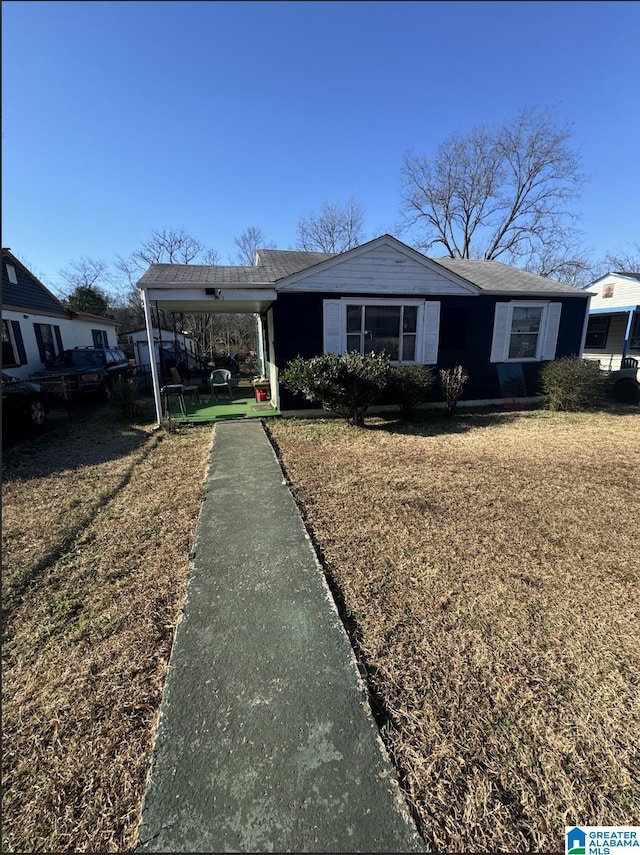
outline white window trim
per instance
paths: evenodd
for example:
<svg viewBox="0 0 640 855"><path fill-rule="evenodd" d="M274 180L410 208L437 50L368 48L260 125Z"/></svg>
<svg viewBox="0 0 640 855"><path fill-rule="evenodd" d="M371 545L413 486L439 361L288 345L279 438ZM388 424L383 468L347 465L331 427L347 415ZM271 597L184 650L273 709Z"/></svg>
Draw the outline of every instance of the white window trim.
<svg viewBox="0 0 640 855"><path fill-rule="evenodd" d="M16 285L18 284L16 270L14 265L6 263L6 267L8 278L10 283Z"/></svg>
<svg viewBox="0 0 640 855"><path fill-rule="evenodd" d="M346 314L348 305L367 306L417 306L415 356L413 361L390 360L391 365L435 364L437 357L439 330L439 315L440 305L439 301L431 301L420 298L367 298L354 295L333 300L325 300L323 314L323 336L324 350L340 355L346 352L347 335L346 330ZM430 337L433 352L425 364L425 340ZM328 316L336 307L339 311L337 315ZM435 325L429 330L425 329L428 323ZM430 313L426 310L430 306Z"/></svg>
<svg viewBox="0 0 640 855"><path fill-rule="evenodd" d="M562 304L557 302L524 300L515 300L507 302L498 302L495 307L493 337L490 358L491 363L533 363L555 358L560 317ZM529 357L509 357L509 351L513 318L513 312L514 308L541 308L542 312L535 356Z"/></svg>

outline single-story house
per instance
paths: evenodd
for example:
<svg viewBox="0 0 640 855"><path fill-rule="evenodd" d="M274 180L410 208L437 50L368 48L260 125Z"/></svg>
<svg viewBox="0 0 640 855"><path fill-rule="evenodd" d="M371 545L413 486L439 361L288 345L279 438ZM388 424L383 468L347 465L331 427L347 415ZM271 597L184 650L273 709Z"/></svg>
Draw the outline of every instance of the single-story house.
<svg viewBox="0 0 640 855"><path fill-rule="evenodd" d="M61 351L79 346L117 346L116 321L90 314L70 311L46 287L38 278L7 249L2 248L2 368L15 377L25 378L49 365Z"/></svg>
<svg viewBox="0 0 640 855"><path fill-rule="evenodd" d="M592 296L584 352L585 357L600 359L600 368L610 371L615 371L621 368L621 361L626 358L634 358L640 361L640 273L626 272L610 272L596 280L588 289Z"/></svg>
<svg viewBox="0 0 640 855"><path fill-rule="evenodd" d="M155 358L157 362L160 358L160 348L162 348L166 359L171 359L173 363L184 363L191 369L196 367L198 362L198 351L196 339L191 335L184 333L179 333L155 327L153 331ZM146 328L132 331L129 335L133 348L136 367L149 372L150 365L148 337Z"/></svg>
<svg viewBox="0 0 640 855"><path fill-rule="evenodd" d="M309 357L326 352L386 350L395 364L422 363L442 369L462 363L470 377L464 395L466 400L487 401L539 395L539 371L544 362L565 355L580 355L583 349L590 293L497 262L445 258L431 259L390 235L384 235L340 254L274 250L257 250L254 266L231 266L152 264L139 281L149 328L152 302L170 311L256 313L258 320L258 355L270 384L272 404L284 412L304 405L279 386L278 373L296 356ZM161 411L157 378L153 379L159 420Z"/></svg>

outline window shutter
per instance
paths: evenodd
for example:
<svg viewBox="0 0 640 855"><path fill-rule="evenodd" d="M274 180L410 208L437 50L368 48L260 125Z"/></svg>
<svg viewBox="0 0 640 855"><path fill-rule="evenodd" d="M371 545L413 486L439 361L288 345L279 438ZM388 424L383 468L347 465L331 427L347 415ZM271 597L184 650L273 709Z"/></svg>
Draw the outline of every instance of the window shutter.
<svg viewBox="0 0 640 855"><path fill-rule="evenodd" d="M548 308L546 328L541 358L543 360L551 360L555 359L562 304L558 302L554 302L549 304Z"/></svg>
<svg viewBox="0 0 640 855"><path fill-rule="evenodd" d="M47 359L46 352L44 345L42 334L39 324L34 324L34 329L35 335L40 357L40 359L43 364L46 364Z"/></svg>
<svg viewBox="0 0 640 855"><path fill-rule="evenodd" d="M60 327L56 325L53 327L55 336L57 349L57 353L61 353L64 349L63 347L61 334Z"/></svg>
<svg viewBox="0 0 640 855"><path fill-rule="evenodd" d="M496 303L495 307L493 337L490 358L490 362L503 362L506 358L509 335L508 323L510 315L510 305L507 303Z"/></svg>
<svg viewBox="0 0 640 855"><path fill-rule="evenodd" d="M428 364L437 365L438 355L440 317L440 301L425 301L424 305L423 328L423 349L421 363Z"/></svg>
<svg viewBox="0 0 640 855"><path fill-rule="evenodd" d="M13 335L17 350L18 362L21 365L26 365L28 362L25 348L22 335L19 321L11 320Z"/></svg>
<svg viewBox="0 0 640 855"><path fill-rule="evenodd" d="M341 355L343 346L342 339L342 304L340 300L323 300L323 351L333 353L337 355Z"/></svg>

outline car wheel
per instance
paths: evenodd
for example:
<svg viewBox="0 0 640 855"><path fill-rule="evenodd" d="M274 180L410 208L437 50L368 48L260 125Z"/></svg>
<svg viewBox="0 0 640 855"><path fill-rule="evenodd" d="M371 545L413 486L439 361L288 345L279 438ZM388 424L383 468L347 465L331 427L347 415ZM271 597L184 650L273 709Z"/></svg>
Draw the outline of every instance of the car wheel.
<svg viewBox="0 0 640 855"><path fill-rule="evenodd" d="M28 416L31 423L36 426L42 426L46 420L46 411L44 406L41 401L35 400L30 403L28 411Z"/></svg>
<svg viewBox="0 0 640 855"><path fill-rule="evenodd" d="M635 404L640 403L640 384L635 380L631 378L624 378L616 383L614 390L614 394L616 401L623 403Z"/></svg>

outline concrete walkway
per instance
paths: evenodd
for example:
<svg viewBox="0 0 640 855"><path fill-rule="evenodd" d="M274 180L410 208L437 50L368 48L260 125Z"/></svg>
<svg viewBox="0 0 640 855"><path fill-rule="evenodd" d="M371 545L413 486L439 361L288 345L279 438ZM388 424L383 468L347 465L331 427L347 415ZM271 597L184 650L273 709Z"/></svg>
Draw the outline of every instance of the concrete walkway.
<svg viewBox="0 0 640 855"><path fill-rule="evenodd" d="M411 819L373 721L349 643L318 562L272 448L259 421L217 424L186 598L171 657L140 828L140 852L396 852L425 850Z"/></svg>

